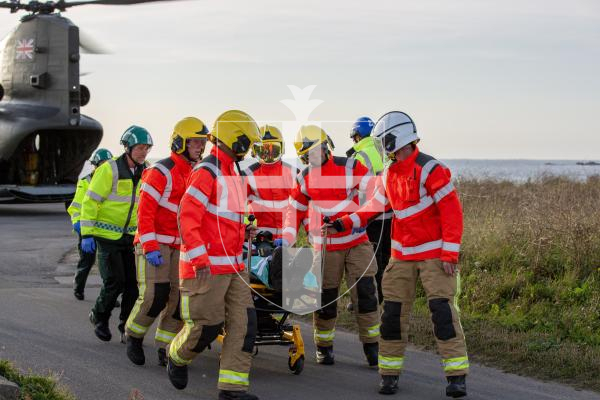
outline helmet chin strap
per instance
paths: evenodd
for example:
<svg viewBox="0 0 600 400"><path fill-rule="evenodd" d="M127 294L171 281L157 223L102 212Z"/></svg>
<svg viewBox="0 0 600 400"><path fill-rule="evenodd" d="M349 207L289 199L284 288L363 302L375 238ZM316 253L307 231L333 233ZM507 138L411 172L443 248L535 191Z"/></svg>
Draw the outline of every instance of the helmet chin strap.
<svg viewBox="0 0 600 400"><path fill-rule="evenodd" d="M135 171L137 172L138 168L140 168L144 166L144 165L145 164L136 162L131 155L131 150L129 147L128 150L126 152L127 157L133 162Z"/></svg>

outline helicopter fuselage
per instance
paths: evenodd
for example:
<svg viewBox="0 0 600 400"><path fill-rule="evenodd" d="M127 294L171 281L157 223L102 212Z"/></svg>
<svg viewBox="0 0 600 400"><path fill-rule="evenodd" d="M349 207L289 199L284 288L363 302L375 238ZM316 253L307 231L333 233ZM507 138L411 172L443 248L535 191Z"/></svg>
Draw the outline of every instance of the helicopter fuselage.
<svg viewBox="0 0 600 400"><path fill-rule="evenodd" d="M93 119L81 114L80 109L89 99L89 91L79 83L79 30L71 21L57 14L31 14L23 18L21 23L2 43L1 52L0 82L4 96L0 100L0 202L66 202L73 196L78 176L85 162L100 142L103 134L102 125Z"/></svg>

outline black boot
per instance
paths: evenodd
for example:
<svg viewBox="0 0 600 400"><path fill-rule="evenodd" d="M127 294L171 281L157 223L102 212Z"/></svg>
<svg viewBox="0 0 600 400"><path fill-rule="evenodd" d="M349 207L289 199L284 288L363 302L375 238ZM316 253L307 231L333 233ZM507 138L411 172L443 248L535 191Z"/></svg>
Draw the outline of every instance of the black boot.
<svg viewBox="0 0 600 400"><path fill-rule="evenodd" d="M121 320L118 326L118 329L120 333L120 341L122 344L126 344L127 342L126 338L125 329L126 321Z"/></svg>
<svg viewBox="0 0 600 400"><path fill-rule="evenodd" d="M363 350L367 360L369 366L377 366L378 364L378 353L379 347L377 342L373 343L363 343Z"/></svg>
<svg viewBox="0 0 600 400"><path fill-rule="evenodd" d="M145 357L143 347L143 338L136 338L131 336L127 336L127 348L126 352L128 357L130 361L136 365L145 365Z"/></svg>
<svg viewBox="0 0 600 400"><path fill-rule="evenodd" d="M398 390L398 383L399 377L395 375L381 375L382 379L380 383L379 393L388 395L395 394Z"/></svg>
<svg viewBox="0 0 600 400"><path fill-rule="evenodd" d="M74 291L74 297L79 300L84 300L84 293L82 292Z"/></svg>
<svg viewBox="0 0 600 400"><path fill-rule="evenodd" d="M244 391L232 391L220 390L219 393L218 399L221 400L260 400L257 396Z"/></svg>
<svg viewBox="0 0 600 400"><path fill-rule="evenodd" d="M177 389L182 390L186 388L188 381L188 371L186 365L182 366L177 366L169 356L167 364L167 370L169 379L173 386Z"/></svg>
<svg viewBox="0 0 600 400"><path fill-rule="evenodd" d="M94 326L94 333L100 340L105 341L111 341L112 335L109 328L108 321L98 319L93 310L91 310L89 316L90 321Z"/></svg>
<svg viewBox="0 0 600 400"><path fill-rule="evenodd" d="M446 388L446 396L456 398L467 396L466 387L466 375L460 375L458 376L451 376L447 377L448 384Z"/></svg>
<svg viewBox="0 0 600 400"><path fill-rule="evenodd" d="M318 364L327 365L333 365L334 363L333 347L331 346L327 347L317 346L316 356L316 360Z"/></svg>
<svg viewBox="0 0 600 400"><path fill-rule="evenodd" d="M167 358L166 349L164 348L159 348L157 352L158 354L158 365L161 366L167 366Z"/></svg>

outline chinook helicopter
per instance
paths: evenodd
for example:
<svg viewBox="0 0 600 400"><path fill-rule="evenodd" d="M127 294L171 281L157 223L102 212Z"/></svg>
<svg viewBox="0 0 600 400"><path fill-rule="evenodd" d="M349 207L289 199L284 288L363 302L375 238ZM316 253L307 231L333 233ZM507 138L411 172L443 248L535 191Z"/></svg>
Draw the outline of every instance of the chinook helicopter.
<svg viewBox="0 0 600 400"><path fill-rule="evenodd" d="M81 42L78 27L60 14L71 7L85 5L127 5L160 1L156 0L96 0L67 2L63 0L43 2L33 1L22 3L18 0L0 1L0 8L7 8L12 13L26 11L19 24L0 44L0 203L27 203L70 202L74 194L78 176L85 162L100 143L103 135L102 125L94 119L82 114L80 109L90 101L90 90L80 83L80 47L94 54L93 47Z"/></svg>

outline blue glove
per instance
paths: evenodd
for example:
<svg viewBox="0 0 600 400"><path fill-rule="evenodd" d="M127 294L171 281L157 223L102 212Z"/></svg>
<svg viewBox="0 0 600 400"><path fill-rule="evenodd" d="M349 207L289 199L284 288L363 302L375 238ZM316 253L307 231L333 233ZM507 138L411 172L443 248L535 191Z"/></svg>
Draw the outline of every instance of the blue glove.
<svg viewBox="0 0 600 400"><path fill-rule="evenodd" d="M77 234L81 234L80 223L80 221L78 221L73 224L73 229Z"/></svg>
<svg viewBox="0 0 600 400"><path fill-rule="evenodd" d="M279 238L281 239L275 239L273 242L274 246L277 247L289 247L289 242L288 244L287 240L283 239Z"/></svg>
<svg viewBox="0 0 600 400"><path fill-rule="evenodd" d="M361 227L359 228L353 228L352 230L352 234L359 233L361 233L365 231L366 229L365 227Z"/></svg>
<svg viewBox="0 0 600 400"><path fill-rule="evenodd" d="M148 262L154 266L157 267L163 264L163 259L161 253L157 250L147 253L145 256Z"/></svg>
<svg viewBox="0 0 600 400"><path fill-rule="evenodd" d="M82 251L85 253L94 253L96 249L96 244L94 238L90 237L86 238L83 238L81 244Z"/></svg>
<svg viewBox="0 0 600 400"><path fill-rule="evenodd" d="M310 271L308 271L304 277L303 282L304 287L308 289L318 289L318 284L316 276Z"/></svg>

